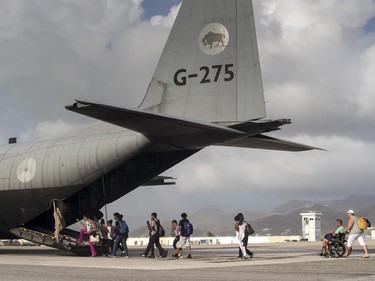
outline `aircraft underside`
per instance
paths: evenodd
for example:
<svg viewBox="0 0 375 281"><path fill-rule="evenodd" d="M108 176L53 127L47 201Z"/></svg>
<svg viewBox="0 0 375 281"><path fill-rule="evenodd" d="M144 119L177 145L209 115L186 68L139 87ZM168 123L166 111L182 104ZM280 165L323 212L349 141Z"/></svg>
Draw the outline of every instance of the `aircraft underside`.
<svg viewBox="0 0 375 281"><path fill-rule="evenodd" d="M63 215L67 226L76 222L76 218L81 218L83 214L90 214L95 215L98 219L102 217L100 210L105 204L110 203L120 198L161 173L195 153L199 150L186 150L184 151L156 152L143 153L134 157L110 172L88 185L84 186L49 188L38 189L30 191L26 194L24 190L14 190L7 193L3 191L0 201L0 213L1 219L0 234L2 238L16 238L7 231L22 224L23 227L30 229L40 230L46 233L53 233L54 229L54 222L52 200L56 200L63 199L64 204Z"/></svg>

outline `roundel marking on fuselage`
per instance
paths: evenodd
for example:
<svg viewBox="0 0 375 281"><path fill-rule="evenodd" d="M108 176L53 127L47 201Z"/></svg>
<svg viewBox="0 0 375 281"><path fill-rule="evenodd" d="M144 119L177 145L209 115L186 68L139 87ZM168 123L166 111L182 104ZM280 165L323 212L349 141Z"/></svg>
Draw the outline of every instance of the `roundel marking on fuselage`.
<svg viewBox="0 0 375 281"><path fill-rule="evenodd" d="M210 23L204 27L200 33L199 38L199 46L202 52L208 55L216 55L224 51L228 45L229 39L229 33L226 27L219 23Z"/></svg>
<svg viewBox="0 0 375 281"><path fill-rule="evenodd" d="M36 168L36 161L32 158L26 158L18 165L17 170L17 176L20 182L25 183L30 182L33 178L35 176Z"/></svg>

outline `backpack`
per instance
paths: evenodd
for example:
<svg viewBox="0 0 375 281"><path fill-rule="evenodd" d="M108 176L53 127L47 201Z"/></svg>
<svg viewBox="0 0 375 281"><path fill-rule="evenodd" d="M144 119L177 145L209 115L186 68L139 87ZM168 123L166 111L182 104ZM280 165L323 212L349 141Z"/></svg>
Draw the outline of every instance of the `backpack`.
<svg viewBox="0 0 375 281"><path fill-rule="evenodd" d="M165 235L165 231L162 225L161 225L159 220L156 220L154 221L155 225L154 223L154 228L152 229L150 229L150 236L152 231L154 229L156 233L160 237L164 237ZM156 225L156 229L155 227Z"/></svg>
<svg viewBox="0 0 375 281"><path fill-rule="evenodd" d="M158 233L159 237L164 237L165 235L165 231L161 224L159 222L158 227Z"/></svg>
<svg viewBox="0 0 375 281"><path fill-rule="evenodd" d="M181 234L182 236L186 237L191 235L192 233L193 235L193 226L188 220L184 220L182 225Z"/></svg>
<svg viewBox="0 0 375 281"><path fill-rule="evenodd" d="M371 224L368 219L367 219L363 217L358 217L358 225L359 229L364 230L368 228L369 227L371 227Z"/></svg>
<svg viewBox="0 0 375 281"><path fill-rule="evenodd" d="M129 230L128 226L125 221L121 220L122 221L119 221L118 229L120 234L128 234Z"/></svg>
<svg viewBox="0 0 375 281"><path fill-rule="evenodd" d="M250 224L246 222L244 223L246 223L246 227L245 231L246 231L248 235L250 235L254 234L255 231L254 230Z"/></svg>

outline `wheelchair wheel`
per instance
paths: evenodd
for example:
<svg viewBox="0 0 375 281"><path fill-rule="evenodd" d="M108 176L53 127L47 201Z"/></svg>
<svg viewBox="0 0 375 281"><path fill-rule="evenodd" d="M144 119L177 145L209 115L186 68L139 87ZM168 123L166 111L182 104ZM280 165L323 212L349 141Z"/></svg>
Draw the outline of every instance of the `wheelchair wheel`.
<svg viewBox="0 0 375 281"><path fill-rule="evenodd" d="M333 241L331 247L331 256L334 257L342 257L346 250L346 248L344 244L340 241Z"/></svg>

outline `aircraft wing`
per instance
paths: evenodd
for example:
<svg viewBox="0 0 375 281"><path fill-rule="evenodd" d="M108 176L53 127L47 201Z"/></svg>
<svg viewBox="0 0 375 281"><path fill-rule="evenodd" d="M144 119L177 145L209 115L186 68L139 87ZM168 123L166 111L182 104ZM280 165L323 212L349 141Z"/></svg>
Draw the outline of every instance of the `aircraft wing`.
<svg viewBox="0 0 375 281"><path fill-rule="evenodd" d="M225 143L221 146L239 147L246 148L262 149L273 150L287 151L298 152L312 150L325 150L323 149L314 147L294 142L278 139L266 136L261 134L257 134L257 135L231 141Z"/></svg>
<svg viewBox="0 0 375 281"><path fill-rule="evenodd" d="M109 123L138 132L148 137L155 137L162 138L172 144L178 146L198 147L202 145L207 145L243 137L248 134L235 129L211 123L206 123L198 121L193 121L144 111L136 109L122 108L84 101L77 101L74 104L66 107L68 110L97 119Z"/></svg>
<svg viewBox="0 0 375 281"><path fill-rule="evenodd" d="M77 100L75 104L65 107L69 110L109 123L141 133L146 136L160 138L172 145L179 147L199 148L209 145L277 150L288 151L292 151L296 152L317 149L321 149L293 142L278 139L259 134L280 129L277 127L290 123L290 119L283 119L258 123L252 122L246 122L228 127L211 123L207 123L183 119L144 111L136 109L122 108L85 101L81 101Z"/></svg>

